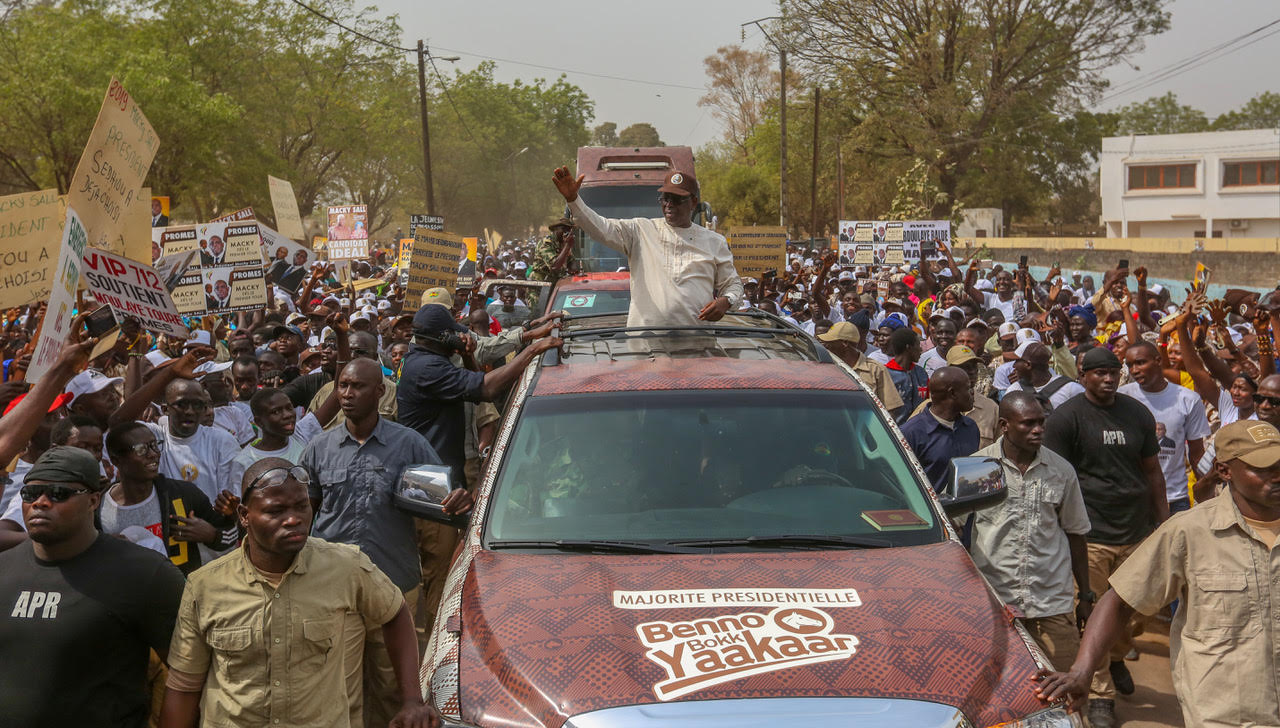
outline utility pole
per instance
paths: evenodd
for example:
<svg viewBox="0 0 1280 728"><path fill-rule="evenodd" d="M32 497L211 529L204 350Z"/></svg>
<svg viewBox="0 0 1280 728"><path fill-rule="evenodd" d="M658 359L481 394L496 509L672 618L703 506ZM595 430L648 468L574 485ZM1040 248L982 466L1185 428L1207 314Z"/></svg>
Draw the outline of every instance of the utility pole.
<svg viewBox="0 0 1280 728"><path fill-rule="evenodd" d="M837 226L845 217L845 201L844 178L842 152L843 139L839 139L836 150L837 176Z"/></svg>
<svg viewBox="0 0 1280 728"><path fill-rule="evenodd" d="M430 148L430 144L425 67L427 55L423 41L419 40L417 44L418 62L418 77L420 96L420 109L422 129L422 139L426 200L426 214L435 215Z"/></svg>
<svg viewBox="0 0 1280 728"><path fill-rule="evenodd" d="M810 238L816 238L818 234L817 201L817 187L819 152L819 121L820 99L820 87L814 87L813 139L811 179L811 217Z"/></svg>

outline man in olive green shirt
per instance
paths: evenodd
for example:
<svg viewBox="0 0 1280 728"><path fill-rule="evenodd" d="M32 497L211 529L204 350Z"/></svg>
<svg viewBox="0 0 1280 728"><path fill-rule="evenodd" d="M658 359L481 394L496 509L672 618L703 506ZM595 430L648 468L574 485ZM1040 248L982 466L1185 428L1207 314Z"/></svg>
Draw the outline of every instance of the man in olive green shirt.
<svg viewBox="0 0 1280 728"><path fill-rule="evenodd" d="M890 415L896 415L904 405L903 401L884 366L867 358L863 353L862 338L859 329L852 323L843 321L834 324L828 332L816 336L830 352L848 366L868 388L872 390Z"/></svg>
<svg viewBox="0 0 1280 728"><path fill-rule="evenodd" d="M1091 677L1135 611L1150 616L1175 599L1181 601L1170 629L1170 652L1174 683L1187 728L1280 725L1280 641L1280 552L1275 547L1280 531L1280 431L1265 421L1240 421L1223 427L1214 438L1218 458L1214 467L1228 488L1216 497L1169 518L1110 575L1110 589L1098 603L1089 620L1077 659L1068 673L1041 672L1037 694L1048 701L1068 696L1079 704L1088 693Z"/></svg>
<svg viewBox="0 0 1280 728"><path fill-rule="evenodd" d="M243 547L193 573L185 588L169 652L170 673L160 721L161 728L193 728L199 717L203 725L252 725L318 728L351 728L359 723L347 681L360 651L346 649L344 624L351 618L362 620L369 629L380 625L400 688L402 707L390 724L393 728L428 728L439 721L433 709L423 704L418 676L420 665L411 614L400 590L356 548L308 537L312 515L305 470L279 458L268 458L251 466L245 474L238 516L246 535Z"/></svg>

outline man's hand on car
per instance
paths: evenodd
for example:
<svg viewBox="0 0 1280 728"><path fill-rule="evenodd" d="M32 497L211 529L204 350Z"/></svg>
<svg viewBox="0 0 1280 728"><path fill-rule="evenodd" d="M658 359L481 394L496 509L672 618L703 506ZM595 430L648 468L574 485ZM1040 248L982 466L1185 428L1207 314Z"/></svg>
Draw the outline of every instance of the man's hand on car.
<svg viewBox="0 0 1280 728"><path fill-rule="evenodd" d="M451 491L444 499L441 503L442 509L447 515L458 515L467 513L472 509L474 502L470 493L464 488L458 488Z"/></svg>
<svg viewBox="0 0 1280 728"><path fill-rule="evenodd" d="M1069 672L1057 672L1046 669L1040 669L1034 679L1037 683L1034 690L1038 698L1047 702L1051 702L1063 699L1067 699L1073 709L1078 711L1083 707L1090 688L1091 673L1080 673L1073 670Z"/></svg>
<svg viewBox="0 0 1280 728"><path fill-rule="evenodd" d="M725 296L719 296L703 307L699 314L698 319L713 322L721 320L730 307L730 300Z"/></svg>

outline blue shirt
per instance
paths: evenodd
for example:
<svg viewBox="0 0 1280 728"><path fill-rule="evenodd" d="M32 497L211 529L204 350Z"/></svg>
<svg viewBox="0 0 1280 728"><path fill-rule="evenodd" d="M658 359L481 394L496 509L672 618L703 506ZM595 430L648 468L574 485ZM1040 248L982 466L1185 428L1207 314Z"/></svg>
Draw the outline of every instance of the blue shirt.
<svg viewBox="0 0 1280 728"><path fill-rule="evenodd" d="M447 357L416 345L404 358L397 390L398 418L399 423L420 433L439 455L443 464L453 469L453 486L463 486L463 471L466 459L465 444L467 425L464 402L481 402L484 373L467 370L454 365Z"/></svg>
<svg viewBox="0 0 1280 728"><path fill-rule="evenodd" d="M408 428L381 417L368 439L362 444L352 437L345 423L318 435L308 444L299 460L310 476L309 496L322 500L311 534L330 542L356 545L404 592L421 582L421 569L414 518L392 505L391 496L407 466L422 464L441 464L437 454L421 435Z"/></svg>
<svg viewBox="0 0 1280 728"><path fill-rule="evenodd" d="M953 458L973 455L980 447L980 434L976 423L967 416L959 415L954 424L954 429L946 427L929 412L930 405L901 425L901 431L936 491L940 494L946 485L949 463Z"/></svg>

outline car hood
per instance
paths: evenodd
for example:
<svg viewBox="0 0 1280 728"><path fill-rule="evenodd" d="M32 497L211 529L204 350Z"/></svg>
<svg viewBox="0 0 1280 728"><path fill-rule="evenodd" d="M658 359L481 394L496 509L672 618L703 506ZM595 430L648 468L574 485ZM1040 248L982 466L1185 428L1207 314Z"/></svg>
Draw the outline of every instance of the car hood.
<svg viewBox="0 0 1280 728"><path fill-rule="evenodd" d="M573 715L617 706L690 700L802 697L880 697L925 700L956 706L979 726L1025 716L1043 705L1031 693L1035 661L960 544L947 542L926 546L868 550L762 552L697 555L607 555L478 551L471 563L463 586L459 664L461 713L467 722L507 726L560 726Z"/></svg>

